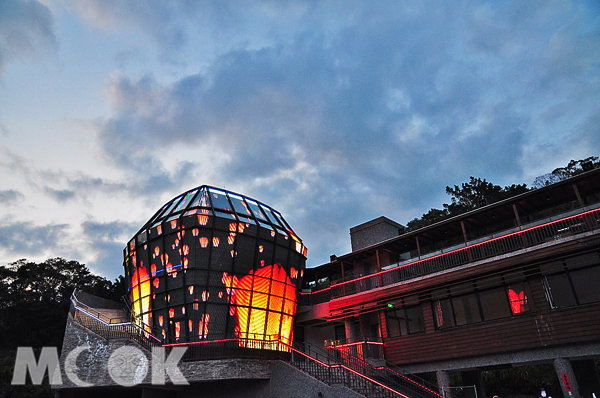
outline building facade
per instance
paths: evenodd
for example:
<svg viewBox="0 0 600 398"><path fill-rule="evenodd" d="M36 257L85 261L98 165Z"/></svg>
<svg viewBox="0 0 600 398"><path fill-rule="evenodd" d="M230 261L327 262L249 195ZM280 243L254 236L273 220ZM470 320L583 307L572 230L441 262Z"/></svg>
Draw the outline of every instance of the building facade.
<svg viewBox="0 0 600 398"><path fill-rule="evenodd" d="M395 238L384 234L377 244L354 247L352 253L333 257L330 263L307 270L296 324L306 339L315 343L325 340L330 349L345 350L361 341L360 354L385 360L403 374L435 374L439 387L449 387L450 373L461 372L463 383L479 386L479 396L485 396L480 377L481 370L530 364L553 363L563 392L554 392L555 396L600 396L600 387L593 360L600 357L600 170L592 170L571 179L480 208L433 225L410 232L400 227Z"/></svg>

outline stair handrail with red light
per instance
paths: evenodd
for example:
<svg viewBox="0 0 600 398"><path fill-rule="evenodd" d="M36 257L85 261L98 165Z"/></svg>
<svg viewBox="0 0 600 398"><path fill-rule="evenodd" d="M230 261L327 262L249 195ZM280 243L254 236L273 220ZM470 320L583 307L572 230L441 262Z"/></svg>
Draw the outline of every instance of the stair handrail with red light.
<svg viewBox="0 0 600 398"><path fill-rule="evenodd" d="M303 355L311 358L322 366L328 367L328 369L319 369L317 373L313 368L318 365L313 365L308 370L312 370L317 374L313 377L317 377L323 373L330 378L341 377L334 375L329 375L328 371L339 368L351 373L355 377L359 376L368 381L387 391L391 391L394 395L388 396L398 396L416 398L441 398L441 395L436 392L437 387L428 383L416 381L409 377L388 372L386 368L376 368L361 358L342 352L338 355L333 355L323 350L308 343L304 343L302 347L292 348L292 363L299 368L306 371L302 366L306 366L302 362L298 362L295 355ZM309 371L306 372L312 375Z"/></svg>

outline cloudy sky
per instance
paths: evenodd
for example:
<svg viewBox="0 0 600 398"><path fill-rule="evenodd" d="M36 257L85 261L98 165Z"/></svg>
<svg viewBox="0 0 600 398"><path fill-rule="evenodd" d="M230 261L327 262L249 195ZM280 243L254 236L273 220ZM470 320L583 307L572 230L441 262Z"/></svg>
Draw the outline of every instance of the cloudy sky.
<svg viewBox="0 0 600 398"><path fill-rule="evenodd" d="M474 175L501 185L527 182L572 160L600 154L600 3L596 1L537 0L521 1L358 1L0 0L0 265L24 258L35 262L58 256L83 262L95 272L112 279L122 273L122 247L162 204L184 191L204 183L247 195L277 208L309 247L309 267L328 262L329 255L350 252L349 228L382 215L404 223L449 200L444 186L464 182Z"/></svg>

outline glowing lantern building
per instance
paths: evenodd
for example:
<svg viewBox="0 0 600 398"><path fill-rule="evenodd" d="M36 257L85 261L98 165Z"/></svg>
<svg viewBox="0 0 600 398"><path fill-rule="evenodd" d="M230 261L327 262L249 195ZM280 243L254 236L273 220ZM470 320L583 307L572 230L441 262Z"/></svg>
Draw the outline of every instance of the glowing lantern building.
<svg viewBox="0 0 600 398"><path fill-rule="evenodd" d="M129 296L135 322L165 344L189 343L227 339L239 339L240 346L251 347L259 341L265 349L264 341L291 344L293 337L293 321L297 306L297 295L306 263L306 248L279 212L264 204L244 196L207 186L201 186L178 196L164 205L133 237L124 251L125 276L129 286Z"/></svg>

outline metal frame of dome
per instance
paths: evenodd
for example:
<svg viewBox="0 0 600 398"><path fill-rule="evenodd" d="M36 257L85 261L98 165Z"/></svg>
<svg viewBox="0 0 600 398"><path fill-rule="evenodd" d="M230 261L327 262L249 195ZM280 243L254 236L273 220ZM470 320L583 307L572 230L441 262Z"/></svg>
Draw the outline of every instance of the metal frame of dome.
<svg viewBox="0 0 600 398"><path fill-rule="evenodd" d="M136 245L136 237L139 244L147 240L145 236L149 230L161 224L189 214L194 209L208 209L212 215L228 218L232 216L238 221L243 222L250 218L260 226L270 228L284 235L290 234L299 246L296 250L306 257L307 249L299 238L279 212L271 207L259 201L244 195L207 185L201 185L177 196L166 203L155 213L133 237L126 248L126 252ZM222 206L223 202L227 206Z"/></svg>

